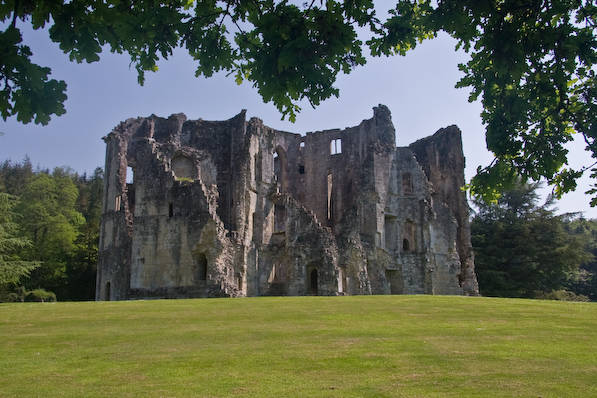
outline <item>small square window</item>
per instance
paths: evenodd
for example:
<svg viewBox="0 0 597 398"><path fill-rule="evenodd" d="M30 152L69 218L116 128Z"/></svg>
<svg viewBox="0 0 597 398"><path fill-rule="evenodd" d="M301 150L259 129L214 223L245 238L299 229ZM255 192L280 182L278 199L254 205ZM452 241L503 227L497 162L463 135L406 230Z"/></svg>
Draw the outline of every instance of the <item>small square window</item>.
<svg viewBox="0 0 597 398"><path fill-rule="evenodd" d="M305 174L305 169L304 165L299 165L298 170L299 174Z"/></svg>

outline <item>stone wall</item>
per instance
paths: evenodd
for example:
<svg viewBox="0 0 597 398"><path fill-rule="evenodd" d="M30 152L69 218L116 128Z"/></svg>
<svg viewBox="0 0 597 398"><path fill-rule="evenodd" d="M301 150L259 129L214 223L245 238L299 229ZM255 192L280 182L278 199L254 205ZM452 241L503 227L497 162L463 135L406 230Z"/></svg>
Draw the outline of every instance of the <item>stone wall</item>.
<svg viewBox="0 0 597 398"><path fill-rule="evenodd" d="M461 188L464 184L464 160L458 128L452 127L438 131L434 136L405 147L395 147L395 133L389 110L383 104L375 108L373 117L352 128L314 132L303 135L274 130L255 117L247 121L244 111L227 121L188 120L180 113L166 119L154 116L125 120L103 139L107 143L104 198L96 295L97 300L160 297L199 297L277 295L409 294L478 294L471 245L466 198ZM134 180L127 184L127 169L134 172Z"/></svg>

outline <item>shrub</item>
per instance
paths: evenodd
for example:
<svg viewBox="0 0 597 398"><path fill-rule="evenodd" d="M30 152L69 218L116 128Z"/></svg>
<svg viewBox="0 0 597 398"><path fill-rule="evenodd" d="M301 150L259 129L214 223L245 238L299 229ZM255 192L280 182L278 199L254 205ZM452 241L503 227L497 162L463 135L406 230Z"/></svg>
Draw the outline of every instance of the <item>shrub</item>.
<svg viewBox="0 0 597 398"><path fill-rule="evenodd" d="M47 291L43 289L37 289L27 292L25 297L25 301L30 302L53 302L57 301L55 293Z"/></svg>
<svg viewBox="0 0 597 398"><path fill-rule="evenodd" d="M577 294L573 292L566 290L554 290L549 292L537 292L535 298L548 300L571 301L577 301L586 302L590 301L588 297L583 295Z"/></svg>

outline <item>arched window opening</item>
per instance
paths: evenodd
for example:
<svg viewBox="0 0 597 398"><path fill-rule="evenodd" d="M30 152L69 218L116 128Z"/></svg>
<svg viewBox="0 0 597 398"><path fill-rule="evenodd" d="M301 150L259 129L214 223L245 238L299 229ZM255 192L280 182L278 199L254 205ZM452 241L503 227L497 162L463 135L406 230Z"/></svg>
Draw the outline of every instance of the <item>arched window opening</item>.
<svg viewBox="0 0 597 398"><path fill-rule="evenodd" d="M116 211L120 211L121 209L121 195L116 195L115 198L115 205L114 210Z"/></svg>
<svg viewBox="0 0 597 398"><path fill-rule="evenodd" d="M173 203L169 203L169 208L168 213L170 218L173 217Z"/></svg>
<svg viewBox="0 0 597 398"><path fill-rule="evenodd" d="M110 301L111 299L111 284L109 280L105 285L105 301Z"/></svg>
<svg viewBox="0 0 597 398"><path fill-rule="evenodd" d="M405 238L404 240L403 238L403 251L406 252L410 251L410 244L409 240Z"/></svg>
<svg viewBox="0 0 597 398"><path fill-rule="evenodd" d="M196 275L197 281L206 281L207 279L207 259L205 255L206 254L200 253L197 258L196 263L197 261L197 273Z"/></svg>
<svg viewBox="0 0 597 398"><path fill-rule="evenodd" d="M303 141L304 142L300 142L299 146L299 150L303 150L305 146L305 142Z"/></svg>
<svg viewBox="0 0 597 398"><path fill-rule="evenodd" d="M273 155L273 165L274 179L275 181L279 181L280 175L280 160L277 150Z"/></svg>
<svg viewBox="0 0 597 398"><path fill-rule="evenodd" d="M278 183L281 187L281 191L285 191L286 189L287 160L286 153L283 148L277 147L273 155L273 162L274 182Z"/></svg>
<svg viewBox="0 0 597 398"><path fill-rule="evenodd" d="M403 251L407 252L412 251L410 252L416 251L416 243L415 224L411 221L406 221L403 227L402 233L403 243Z"/></svg>

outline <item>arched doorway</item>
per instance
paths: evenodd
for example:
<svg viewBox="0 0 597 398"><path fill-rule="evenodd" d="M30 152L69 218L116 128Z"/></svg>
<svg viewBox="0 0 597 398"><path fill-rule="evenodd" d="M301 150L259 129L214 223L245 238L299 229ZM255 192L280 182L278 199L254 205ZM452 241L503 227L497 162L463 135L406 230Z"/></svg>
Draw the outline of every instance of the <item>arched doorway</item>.
<svg viewBox="0 0 597 398"><path fill-rule="evenodd" d="M197 257L196 263L197 267L196 272L196 280L199 282L206 281L207 277L207 259L204 253L200 253Z"/></svg>
<svg viewBox="0 0 597 398"><path fill-rule="evenodd" d="M410 245L409 240L405 238L404 240L403 238L403 251L406 252L410 251Z"/></svg>

